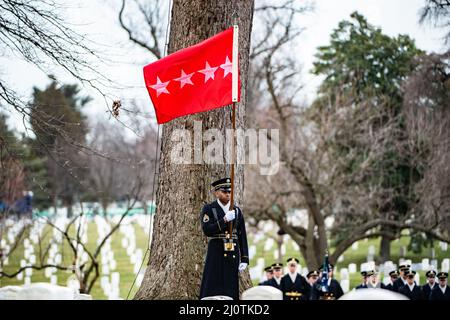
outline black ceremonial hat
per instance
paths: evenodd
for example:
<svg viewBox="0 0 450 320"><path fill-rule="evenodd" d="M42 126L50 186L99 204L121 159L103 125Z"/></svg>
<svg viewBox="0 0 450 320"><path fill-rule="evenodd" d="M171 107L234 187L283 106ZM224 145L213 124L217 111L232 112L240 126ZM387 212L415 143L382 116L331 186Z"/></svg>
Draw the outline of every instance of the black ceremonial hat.
<svg viewBox="0 0 450 320"><path fill-rule="evenodd" d="M231 191L231 179L229 178L223 178L213 182L211 185L213 187L215 191L220 190L227 191Z"/></svg>
<svg viewBox="0 0 450 320"><path fill-rule="evenodd" d="M275 263L271 265L272 269L281 269L283 266L283 264L281 263Z"/></svg>
<svg viewBox="0 0 450 320"><path fill-rule="evenodd" d="M296 262L298 264L299 263L299 259L295 258L291 257L293 258L288 258L287 261L287 263Z"/></svg>
<svg viewBox="0 0 450 320"><path fill-rule="evenodd" d="M273 271L272 266L269 266L264 269L266 273L267 272L272 272Z"/></svg>
<svg viewBox="0 0 450 320"><path fill-rule="evenodd" d="M430 270L426 272L426 277L435 277L436 275L436 271L432 270Z"/></svg>
<svg viewBox="0 0 450 320"><path fill-rule="evenodd" d="M312 276L319 276L319 272L316 270L312 270L308 272L307 277L308 278L310 278Z"/></svg>

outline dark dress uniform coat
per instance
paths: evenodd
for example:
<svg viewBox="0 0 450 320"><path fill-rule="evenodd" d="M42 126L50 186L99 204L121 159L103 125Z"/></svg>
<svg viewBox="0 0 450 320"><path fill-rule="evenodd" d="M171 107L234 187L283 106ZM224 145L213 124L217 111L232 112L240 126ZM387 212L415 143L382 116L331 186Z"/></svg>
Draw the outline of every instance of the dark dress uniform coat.
<svg viewBox="0 0 450 320"><path fill-rule="evenodd" d="M450 301L450 287L446 285L446 289L444 294L437 283L431 291L429 299L432 300L441 300Z"/></svg>
<svg viewBox="0 0 450 320"><path fill-rule="evenodd" d="M297 273L296 277L293 283L289 273L282 277L280 285L281 289L283 293L284 300L309 300L310 292L310 286L306 279L301 275ZM291 297L285 294L289 292L299 293L302 295L299 297Z"/></svg>
<svg viewBox="0 0 450 320"><path fill-rule="evenodd" d="M204 205L201 215L201 225L205 236L210 237L207 250L205 263L200 291L200 299L208 296L223 295L228 296L234 299L239 299L239 282L238 267L241 262L249 263L247 239L244 218L242 212L239 207L235 207L236 217L233 221L233 234L238 238L233 240L235 244L235 251L224 251L224 240L217 238L228 233L228 225L224 220L225 213L217 201Z"/></svg>
<svg viewBox="0 0 450 320"><path fill-rule="evenodd" d="M393 289L393 285L394 284L390 283L389 284L385 286L385 289L392 291L395 291Z"/></svg>
<svg viewBox="0 0 450 320"><path fill-rule="evenodd" d="M399 292L399 291L405 284L400 276L399 278L395 280L392 287L393 287L393 291L398 292Z"/></svg>
<svg viewBox="0 0 450 320"><path fill-rule="evenodd" d="M276 281L274 276L273 278L267 281L265 285L272 286L280 290L282 290L281 287L281 282L280 280L280 284L279 286L277 282Z"/></svg>
<svg viewBox="0 0 450 320"><path fill-rule="evenodd" d="M328 295L330 295L336 299L339 299L344 293L338 281L332 278L328 287L329 290ZM321 297L325 295L324 291L323 293L320 286L321 282L319 278L318 280L315 284L313 289L313 293L311 295L311 299L314 300L320 300Z"/></svg>
<svg viewBox="0 0 450 320"><path fill-rule="evenodd" d="M429 284L430 283L426 283L426 284L422 286L422 290L424 293L426 299L429 299L430 297L430 296L432 289ZM433 287L433 288L439 285L436 282Z"/></svg>
<svg viewBox="0 0 450 320"><path fill-rule="evenodd" d="M358 285L355 289L359 289L368 288L367 284L362 284L362 283Z"/></svg>
<svg viewBox="0 0 450 320"><path fill-rule="evenodd" d="M426 300L425 296L420 286L414 285L413 291L412 289L411 291L408 285L404 285L404 286L400 288L399 293L400 293L406 296L411 300Z"/></svg>

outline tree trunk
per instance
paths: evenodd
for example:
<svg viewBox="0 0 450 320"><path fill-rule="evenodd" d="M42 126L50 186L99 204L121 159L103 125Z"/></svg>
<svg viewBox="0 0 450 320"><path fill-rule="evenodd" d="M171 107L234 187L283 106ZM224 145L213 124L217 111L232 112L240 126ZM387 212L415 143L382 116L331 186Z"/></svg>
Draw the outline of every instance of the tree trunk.
<svg viewBox="0 0 450 320"><path fill-rule="evenodd" d="M201 278L206 250L206 240L200 228L200 211L204 203L213 200L210 193L210 182L229 174L230 165L206 164L175 164L171 162L170 155L176 144L170 139L175 129L189 130L193 138L194 121L202 121L202 131L212 128L217 128L225 135L225 129L231 128L231 107L227 107L176 119L164 125L162 133L162 144L157 195L157 204L149 263L141 286L134 299L197 299L199 295ZM234 13L236 13L239 26L239 62L242 85L241 100L236 110L236 128L244 128L244 116L247 79L249 60L250 37L254 4L253 0L227 1L174 0L170 28L169 53L195 44L232 26ZM236 167L235 186L235 202L242 205L243 185L243 168L240 164ZM248 271L240 284L250 285ZM231 141L225 140L226 145Z"/></svg>
<svg viewBox="0 0 450 320"><path fill-rule="evenodd" d="M380 252L379 250L380 258L380 263L383 263L390 260L391 250L391 244L392 238L386 235L385 235L381 237L380 244Z"/></svg>

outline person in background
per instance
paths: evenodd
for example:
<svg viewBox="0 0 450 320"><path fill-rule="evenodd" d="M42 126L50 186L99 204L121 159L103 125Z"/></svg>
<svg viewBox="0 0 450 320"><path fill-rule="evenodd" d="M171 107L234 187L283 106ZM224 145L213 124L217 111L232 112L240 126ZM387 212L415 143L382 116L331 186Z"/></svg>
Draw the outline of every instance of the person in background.
<svg viewBox="0 0 450 320"><path fill-rule="evenodd" d="M406 296L411 300L426 300L425 296L420 286L416 285L415 280L416 271L410 270L405 274L407 280L406 284L404 286L400 288L399 293L400 293Z"/></svg>
<svg viewBox="0 0 450 320"><path fill-rule="evenodd" d="M362 279L361 280L361 284L360 284L354 289L358 289L367 288L367 271L361 271L361 275Z"/></svg>
<svg viewBox="0 0 450 320"><path fill-rule="evenodd" d="M281 281L283 274L283 269L282 271L283 265L282 263L275 263L271 265L271 266L273 270L273 278L267 282L267 286L268 285L272 286L280 290L282 290L281 287Z"/></svg>
<svg viewBox="0 0 450 320"><path fill-rule="evenodd" d="M422 291L423 291L426 298L427 299L431 298L430 297L431 292L435 286L436 284L435 277L436 279L436 271L432 270L426 271L427 283L422 286Z"/></svg>
<svg viewBox="0 0 450 320"><path fill-rule="evenodd" d="M309 296L309 300L317 300L317 297L315 296L315 292L314 288L316 283L319 278L320 274L318 270L312 270L310 271L309 271L306 277L307 277L307 281L310 287L309 288L310 293Z"/></svg>
<svg viewBox="0 0 450 320"><path fill-rule="evenodd" d="M447 284L448 274L447 272L439 272L437 275L438 281L438 285L436 285L433 289L430 294L430 299L428 300L439 300L450 301L450 288Z"/></svg>
<svg viewBox="0 0 450 320"><path fill-rule="evenodd" d="M266 280L259 283L258 285L268 285L267 282L273 278L273 270L271 266L269 266L264 269L266 273L265 276L266 276Z"/></svg>
<svg viewBox="0 0 450 320"><path fill-rule="evenodd" d="M296 301L305 300L309 300L310 292L309 285L304 277L297 272L297 269L299 261L297 258L289 258L287 261L288 269L288 273L282 278L280 286L284 296L284 300Z"/></svg>
<svg viewBox="0 0 450 320"><path fill-rule="evenodd" d="M398 292L399 292L400 288L407 284L407 279L406 275L410 270L411 266L408 264L401 264L399 267L399 277L393 284L393 291Z"/></svg>
<svg viewBox="0 0 450 320"><path fill-rule="evenodd" d="M381 282L379 281L379 277L378 273L374 270L371 270L367 272L368 281L367 282L367 288L379 288L384 289L385 287L385 285Z"/></svg>
<svg viewBox="0 0 450 320"><path fill-rule="evenodd" d="M392 270L394 271L389 272L390 280L389 284L385 286L385 289L392 291L394 291L393 288L393 283L398 279L399 275L399 274L397 270Z"/></svg>
<svg viewBox="0 0 450 320"><path fill-rule="evenodd" d="M333 278L334 274L334 265L330 263L328 265L328 283L327 281L328 288L328 292L324 292L321 287L320 280L318 280L313 291L312 295L314 299L324 300L336 300L340 298L344 293L340 284L337 280ZM319 269L320 274L322 278L323 264Z"/></svg>

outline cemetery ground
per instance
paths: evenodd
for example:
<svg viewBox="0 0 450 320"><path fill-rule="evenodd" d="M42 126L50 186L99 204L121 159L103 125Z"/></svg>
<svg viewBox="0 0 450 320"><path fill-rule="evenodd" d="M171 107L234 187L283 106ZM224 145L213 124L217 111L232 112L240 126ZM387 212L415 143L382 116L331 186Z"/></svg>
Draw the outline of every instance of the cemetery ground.
<svg viewBox="0 0 450 320"><path fill-rule="evenodd" d="M148 231L145 223L137 223L138 218L142 220L149 219L149 216L140 215L141 217L126 219L123 224L123 229L116 232L112 235L110 245L113 259L115 263L108 262L109 270L103 269L102 258L99 257L100 275L90 293L94 299L109 299L101 285L103 279L109 278L108 283L113 283L113 274L119 274L119 293L117 298L126 299L127 295L136 276L137 270L144 256L148 241ZM249 240L249 247L253 247L250 254L250 264L252 280L255 285L260 281L263 271L260 267L269 265L276 261L278 256L278 248L276 242L268 241L269 237L261 232L257 235L250 228L248 232ZM368 254L374 251L376 260L379 248L380 238L367 240L363 240L347 250L336 265L337 271L335 275L336 279L340 280L340 268L347 268L350 263L356 264L356 272L349 272L350 290L360 283L360 265L367 261ZM400 258L411 260L413 264L422 262L422 258L427 258L431 261L433 257L431 248L424 248L421 253L414 253L407 249L410 237L406 233L398 240L394 240L391 245L391 259L397 266ZM21 262L24 258L25 246L23 240L9 258L8 264L3 267L4 272L11 273L19 269ZM296 247L296 244L285 234L282 250L282 261L285 265L285 259L292 256L299 258L301 269L306 266ZM91 250L95 248L99 235L98 226L92 217L87 220L87 226L85 230L87 234L85 245ZM439 271L443 260L450 257L450 250L435 240L434 245L434 258L438 263L437 268ZM61 265L71 265L73 254L65 240L62 245L58 245L58 252L61 256ZM41 247L45 247L52 239L54 233L51 226L45 225L42 231ZM31 282L50 282L50 278L45 274L44 270L33 270L30 278ZM0 287L10 285L24 285L25 275L21 277L9 278L0 278ZM59 270L55 273L57 277L57 284L63 286L67 285L67 279L72 275L71 271L63 271ZM134 249L130 250L127 246L130 242L130 238L125 235L129 233L134 233L135 242ZM425 270L417 270L420 276L420 285L425 282ZM31 243L34 248L34 255L39 256L39 245ZM130 295L131 300L138 288L139 281L137 281ZM75 228L73 225L69 231L72 237L75 233ZM143 275L147 263L145 261L142 267L141 274ZM113 221L108 218L107 223L112 225ZM3 236L3 244L9 239ZM304 270L299 269L300 273L304 274ZM277 229L275 226L273 231L274 235ZM400 255L403 250L404 256Z"/></svg>

